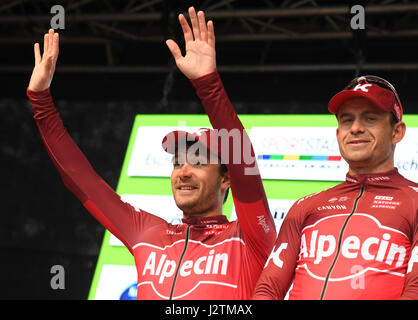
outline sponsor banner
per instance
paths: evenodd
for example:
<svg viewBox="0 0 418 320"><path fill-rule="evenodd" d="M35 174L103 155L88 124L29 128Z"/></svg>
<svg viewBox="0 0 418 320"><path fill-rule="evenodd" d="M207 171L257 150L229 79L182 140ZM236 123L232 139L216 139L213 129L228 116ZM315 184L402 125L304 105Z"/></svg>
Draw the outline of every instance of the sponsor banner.
<svg viewBox="0 0 418 320"><path fill-rule="evenodd" d="M348 170L348 164L341 158L336 137L336 128L330 127L253 127L250 134L250 138L253 144L261 175L263 179L315 180L338 181L343 181Z"/></svg>
<svg viewBox="0 0 418 320"><path fill-rule="evenodd" d="M267 199L269 205L270 211L274 219L277 234L279 232L280 228L285 217L289 210L296 200L274 199ZM236 211L235 210L235 206L233 206L231 217L229 220L232 221L237 219Z"/></svg>
<svg viewBox="0 0 418 320"><path fill-rule="evenodd" d="M347 163L341 158L336 137L336 128L332 127L252 127L250 137L253 144L261 175L263 179L315 180L326 181L344 181L348 168ZM397 144L395 155L395 165L403 176L414 182L418 182L418 139L418 128L407 128L406 134L403 140Z"/></svg>
<svg viewBox="0 0 418 320"><path fill-rule="evenodd" d="M102 268L94 300L135 300L137 291L137 272L135 266L117 265L111 265L105 264Z"/></svg>
<svg viewBox="0 0 418 320"><path fill-rule="evenodd" d="M336 127L253 127L250 132L250 138L253 144L262 179L339 181L344 181L349 166L340 155L336 135ZM170 177L172 169L172 155L164 151L161 145L163 137L168 133L174 130L184 130L190 132L198 131L199 127L170 127L166 126L154 127L143 126L138 129L127 172L128 176L139 176ZM418 182L418 140L414 137L418 136L418 128L408 128L405 137L397 146L395 154L395 165L406 178Z"/></svg>
<svg viewBox="0 0 418 320"><path fill-rule="evenodd" d="M172 195L152 195L130 194L121 194L121 200L130 204L137 210L141 209L157 216L164 219L168 222L172 224L181 224L183 215L182 211L176 206L174 199ZM122 242L113 235L112 234L109 241L109 245L114 246L124 246Z"/></svg>
<svg viewBox="0 0 418 320"><path fill-rule="evenodd" d="M152 127L144 126L138 128L134 144L127 171L127 176L138 176L161 177L170 177L173 168L172 161L172 155L164 151L162 147L162 141L165 135L174 130L183 130L189 132L197 131L200 127L179 127L157 126Z"/></svg>
<svg viewBox="0 0 418 320"><path fill-rule="evenodd" d="M398 143L395 150L395 154L394 161L395 165L398 169L400 174L406 178L417 183L418 183L418 128L407 127L406 133L402 141Z"/></svg>

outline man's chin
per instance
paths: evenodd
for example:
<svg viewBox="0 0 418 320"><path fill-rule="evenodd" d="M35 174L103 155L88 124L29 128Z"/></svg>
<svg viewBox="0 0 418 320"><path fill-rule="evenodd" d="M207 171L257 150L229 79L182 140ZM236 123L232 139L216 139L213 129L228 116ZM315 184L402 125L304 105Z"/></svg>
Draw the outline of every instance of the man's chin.
<svg viewBox="0 0 418 320"><path fill-rule="evenodd" d="M359 157L355 158L345 159L348 164L350 168L363 169L371 166L369 158L361 157Z"/></svg>
<svg viewBox="0 0 418 320"><path fill-rule="evenodd" d="M345 154L349 155L347 157L344 153L343 157L345 161L349 164L353 163L354 164L358 164L367 163L370 161L370 157L371 158L369 153L365 152L357 151L359 152L350 152Z"/></svg>
<svg viewBox="0 0 418 320"><path fill-rule="evenodd" d="M192 213L196 207L196 201L192 201L190 200L188 201L176 201L176 204L178 208L186 214Z"/></svg>

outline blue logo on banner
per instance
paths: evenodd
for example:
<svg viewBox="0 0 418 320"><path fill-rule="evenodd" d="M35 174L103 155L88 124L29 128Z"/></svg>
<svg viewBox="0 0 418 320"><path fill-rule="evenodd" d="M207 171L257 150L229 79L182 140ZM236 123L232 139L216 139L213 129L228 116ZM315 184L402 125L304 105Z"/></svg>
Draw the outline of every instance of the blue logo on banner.
<svg viewBox="0 0 418 320"><path fill-rule="evenodd" d="M137 283L134 283L126 288L121 295L119 299L122 300L136 300L137 296Z"/></svg>

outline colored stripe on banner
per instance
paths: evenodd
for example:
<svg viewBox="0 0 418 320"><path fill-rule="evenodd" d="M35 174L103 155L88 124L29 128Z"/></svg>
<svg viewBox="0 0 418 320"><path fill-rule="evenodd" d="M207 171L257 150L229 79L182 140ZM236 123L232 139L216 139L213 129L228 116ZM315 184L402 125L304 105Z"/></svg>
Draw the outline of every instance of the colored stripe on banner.
<svg viewBox="0 0 418 320"><path fill-rule="evenodd" d="M341 161L341 156L334 156L312 155L258 155L258 160L281 160L302 161Z"/></svg>

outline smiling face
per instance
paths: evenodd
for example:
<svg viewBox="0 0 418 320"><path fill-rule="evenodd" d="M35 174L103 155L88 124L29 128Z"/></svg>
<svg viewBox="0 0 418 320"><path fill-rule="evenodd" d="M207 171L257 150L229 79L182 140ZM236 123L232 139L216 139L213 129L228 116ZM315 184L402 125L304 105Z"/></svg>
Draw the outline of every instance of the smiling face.
<svg viewBox="0 0 418 320"><path fill-rule="evenodd" d="M385 172L394 168L394 154L395 144L399 142L403 137L405 133L405 124L401 122L391 125L391 113L383 111L375 106L365 98L353 98L344 102L340 107L337 116L338 121L337 138L339 145L341 155L346 160L349 165L349 174Z"/></svg>
<svg viewBox="0 0 418 320"><path fill-rule="evenodd" d="M197 215L202 217L222 214L222 206L226 189L229 187L229 174L221 174L220 163L208 163L208 158L197 155L190 156L186 153L176 154L173 159L173 170L171 176L172 191L176 204L183 212L185 217Z"/></svg>

